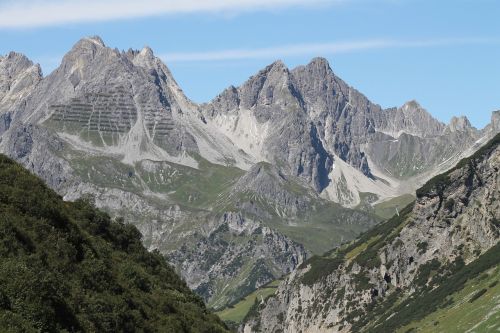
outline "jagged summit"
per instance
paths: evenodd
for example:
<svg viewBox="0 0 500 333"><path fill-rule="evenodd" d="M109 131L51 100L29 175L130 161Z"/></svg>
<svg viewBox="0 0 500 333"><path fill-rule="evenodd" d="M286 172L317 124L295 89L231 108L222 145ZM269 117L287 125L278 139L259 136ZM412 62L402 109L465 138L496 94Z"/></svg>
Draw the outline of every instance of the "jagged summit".
<svg viewBox="0 0 500 333"><path fill-rule="evenodd" d="M161 66L164 72L168 72L166 65L162 63L160 59L155 56L153 51L150 47L146 46L141 50L128 49L128 51L121 51L108 47L99 36L93 36L91 37L85 37L79 40L63 58L63 65L68 64L71 70L75 70L75 66L81 68L99 66L104 70L117 63L122 63L123 71L130 71L131 67L128 61L134 63L134 65L156 69ZM96 60L96 64L90 64Z"/></svg>
<svg viewBox="0 0 500 333"><path fill-rule="evenodd" d="M4 56L0 56L0 114L2 113L3 109L8 107L7 102L8 104L18 102L30 92L32 88L40 82L43 76L41 68L39 64L35 64L22 53L11 52ZM2 132L0 128L0 134Z"/></svg>
<svg viewBox="0 0 500 333"><path fill-rule="evenodd" d="M149 46L145 46L140 52L141 55L145 57L151 58L155 56L154 55L153 51Z"/></svg>
<svg viewBox="0 0 500 333"><path fill-rule="evenodd" d="M280 59L278 59L266 67L267 68L271 70L271 69L276 70L288 70L288 69L285 63Z"/></svg>
<svg viewBox="0 0 500 333"><path fill-rule="evenodd" d="M386 111L387 119L387 123L385 126L384 131L391 134L394 137L398 137L403 133L409 134L422 137L428 137L441 135L446 126L446 125L436 119L424 108L415 100L410 100L398 108L391 108Z"/></svg>
<svg viewBox="0 0 500 333"><path fill-rule="evenodd" d="M413 99L411 100L406 102L398 109L403 112L410 115L411 114L419 113L422 114L428 114L427 110L417 101L417 100Z"/></svg>
<svg viewBox="0 0 500 333"><path fill-rule="evenodd" d="M7 60L20 59L27 60L31 62L24 54L16 52L17 51L10 51L9 53L4 56L0 56L0 60Z"/></svg>
<svg viewBox="0 0 500 333"><path fill-rule="evenodd" d="M94 35L95 36L91 36L83 38L81 41L89 41L96 44L97 45L104 47L106 47L105 43L104 42L100 36Z"/></svg>
<svg viewBox="0 0 500 333"><path fill-rule="evenodd" d="M96 53L100 49L107 49L111 50L105 44L101 38L97 36L93 36L89 37L84 37L79 40L72 46L71 50L67 53L63 59L69 54L88 53Z"/></svg>
<svg viewBox="0 0 500 333"><path fill-rule="evenodd" d="M298 85L303 89L307 89L307 85L311 85L316 86L315 89L321 84L331 87L335 84L335 82L342 86L343 85L347 86L344 82L336 77L327 59L322 57L316 57L311 60L308 64L304 65L298 66L291 71Z"/></svg>
<svg viewBox="0 0 500 333"><path fill-rule="evenodd" d="M92 66L99 66L104 67L109 63L111 59L116 58L117 54L112 49L107 47L99 37L84 37L74 44L70 51L64 55L61 65L55 70L69 71L73 71L78 68L81 72L82 71L89 67L92 62L97 59L99 60Z"/></svg>
<svg viewBox="0 0 500 333"><path fill-rule="evenodd" d="M423 110L423 108L419 102L417 100L413 99L412 100L405 102L401 108L406 111L417 110Z"/></svg>
<svg viewBox="0 0 500 333"><path fill-rule="evenodd" d="M458 116L460 117L453 116L450 121L450 122L447 127L451 132L462 132L473 128L470 122L466 116Z"/></svg>
<svg viewBox="0 0 500 333"><path fill-rule="evenodd" d="M333 72L330 65L329 61L326 58L322 57L315 57L305 66L315 68L318 70L325 72Z"/></svg>
<svg viewBox="0 0 500 333"><path fill-rule="evenodd" d="M0 65L4 71L3 75L10 75L11 77L15 76L17 71L23 70L33 66L40 67L39 64L34 64L32 60L30 60L27 56L22 53L11 51L4 56L0 56Z"/></svg>
<svg viewBox="0 0 500 333"><path fill-rule="evenodd" d="M279 78L279 77L283 77L288 76L289 70L288 68L282 60L276 60L261 70L255 75L251 77L250 77L249 81L253 81L253 79L260 80L263 78L270 80L275 80Z"/></svg>
<svg viewBox="0 0 500 333"><path fill-rule="evenodd" d="M496 111L493 111L491 117L491 126L494 132L500 131L500 110Z"/></svg>
<svg viewBox="0 0 500 333"><path fill-rule="evenodd" d="M317 70L333 72L332 71L329 61L326 58L322 57L314 57L308 63L304 65L300 65L291 70L293 71L302 69L306 67L311 68L316 68Z"/></svg>

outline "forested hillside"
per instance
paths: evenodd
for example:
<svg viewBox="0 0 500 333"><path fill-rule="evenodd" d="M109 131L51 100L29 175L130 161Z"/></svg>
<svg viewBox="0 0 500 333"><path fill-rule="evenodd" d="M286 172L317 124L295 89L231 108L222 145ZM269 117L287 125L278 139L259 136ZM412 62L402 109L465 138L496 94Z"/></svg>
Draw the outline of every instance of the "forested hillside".
<svg viewBox="0 0 500 333"><path fill-rule="evenodd" d="M0 155L0 327L3 332L226 332L225 325L213 314L208 311L200 297L194 294L158 253L150 253L142 246L140 233L134 226L118 221L112 221L108 215L94 208L90 200L66 202L39 179L5 156Z"/></svg>

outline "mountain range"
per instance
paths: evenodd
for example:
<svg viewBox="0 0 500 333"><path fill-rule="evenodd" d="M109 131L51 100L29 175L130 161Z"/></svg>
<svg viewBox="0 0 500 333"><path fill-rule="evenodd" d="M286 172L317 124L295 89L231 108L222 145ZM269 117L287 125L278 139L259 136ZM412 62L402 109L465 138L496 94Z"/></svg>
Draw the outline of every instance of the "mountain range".
<svg viewBox="0 0 500 333"><path fill-rule="evenodd" d="M159 250L189 284L214 310L230 306L260 286L294 271L313 255L319 255L353 239L413 201L417 189L434 176L451 168L463 158L471 155L500 131L500 111L492 112L492 122L484 129L475 129L465 117L453 118L447 125L434 118L414 100L397 108L383 109L336 76L325 59L315 58L309 64L292 69L277 61L263 69L239 87L229 87L209 103L197 104L187 98L164 63L149 49L121 51L107 47L98 36L79 40L63 58L59 67L44 78L40 67L21 54L13 52L0 58L0 151L19 162L42 179L66 200L87 198L112 215L135 225L141 231L143 243L149 250Z"/></svg>

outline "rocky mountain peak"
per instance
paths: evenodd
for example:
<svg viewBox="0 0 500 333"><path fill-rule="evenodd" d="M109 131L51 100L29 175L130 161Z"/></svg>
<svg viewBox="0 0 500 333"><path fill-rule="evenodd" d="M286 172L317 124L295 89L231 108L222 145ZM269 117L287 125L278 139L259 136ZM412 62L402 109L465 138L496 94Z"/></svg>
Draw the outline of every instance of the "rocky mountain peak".
<svg viewBox="0 0 500 333"><path fill-rule="evenodd" d="M0 56L0 105L9 101L15 101L26 95L28 91L42 79L42 71L39 64L35 64L23 54L15 52L11 52L5 56Z"/></svg>
<svg viewBox="0 0 500 333"><path fill-rule="evenodd" d="M498 111L493 111L491 117L491 125L495 133L496 132L500 132L500 110L496 110Z"/></svg>
<svg viewBox="0 0 500 333"><path fill-rule="evenodd" d="M420 104L415 100L410 100L403 104L404 105L400 108L404 111L415 111L424 110Z"/></svg>
<svg viewBox="0 0 500 333"><path fill-rule="evenodd" d="M268 84L277 84L289 80L289 70L285 64L280 60L276 60L271 64L264 68L261 72L268 82Z"/></svg>
<svg viewBox="0 0 500 333"><path fill-rule="evenodd" d="M403 133L421 137L427 137L440 135L447 126L436 119L424 108L415 100L411 100L402 105L401 107L387 110L388 122L387 127L385 130L393 136L398 137Z"/></svg>
<svg viewBox="0 0 500 333"><path fill-rule="evenodd" d="M462 132L468 130L472 128L472 126L467 117L466 116L454 117L456 116L452 117L448 126L446 127L452 132Z"/></svg>
<svg viewBox="0 0 500 333"><path fill-rule="evenodd" d="M100 37L85 37L78 41L64 57L59 67L43 80L26 105L16 115L22 119L29 119L33 122L43 122L57 113L55 106L76 107L75 103L90 105L102 105L97 102L107 98L114 100L119 104L114 107L102 107L106 110L113 109L113 122L122 122L116 118L124 119L127 125L121 127L127 130L119 132L128 133L136 121L140 110L148 109L148 123L157 117L163 118L168 117L163 114L167 109L173 112L181 112L182 107L191 108L190 102L178 86L170 72L160 59L155 57L151 49L147 46L140 51L130 50L124 53L106 46ZM90 109L77 114L90 117L92 113Z"/></svg>
<svg viewBox="0 0 500 333"><path fill-rule="evenodd" d="M12 51L5 56L0 56L0 76L5 77L10 76L11 78L20 72L30 69L31 67L35 67L38 71L41 77L41 70L39 65L34 63L27 57L24 54Z"/></svg>
<svg viewBox="0 0 500 333"><path fill-rule="evenodd" d="M287 67L282 61L279 60L274 62L253 76L239 88L239 93L242 107L249 109L256 106L259 107L265 107L274 104L282 105L294 99L289 97L293 94L290 79L290 73Z"/></svg>
<svg viewBox="0 0 500 333"><path fill-rule="evenodd" d="M240 101L238 89L232 85L227 88L210 102L209 106L211 107L209 112L210 116L214 116L217 112L218 114L221 110L228 111L237 110L239 106ZM208 105L203 105L206 106Z"/></svg>
<svg viewBox="0 0 500 333"><path fill-rule="evenodd" d="M287 67L282 60L278 59L268 66L267 66L266 70L267 68L269 72L274 71L278 71L276 72L282 71L280 72L285 72L289 69Z"/></svg>
<svg viewBox="0 0 500 333"><path fill-rule="evenodd" d="M405 114L408 117L422 117L427 119L429 118L433 118L431 114L417 101L415 100L410 100L405 103L399 108L401 112Z"/></svg>
<svg viewBox="0 0 500 333"><path fill-rule="evenodd" d="M27 60L29 61L27 57L24 54L13 51L11 51L5 56L0 57L0 59L5 60L11 60L18 59Z"/></svg>
<svg viewBox="0 0 500 333"><path fill-rule="evenodd" d="M332 70L329 63L327 59L322 57L314 57L306 67L312 68L317 70L319 72L331 72Z"/></svg>
<svg viewBox="0 0 500 333"><path fill-rule="evenodd" d="M99 91L104 89L104 85L109 85L126 87L130 87L131 82L135 82L138 89L144 86L147 81L157 82L157 84L168 83L171 89L180 90L174 80L170 72L160 59L155 56L151 48L146 46L141 50L134 50L130 49L124 53L106 46L100 37L95 36L91 37L86 37L77 42L73 47L64 57L61 65L58 69L58 76L62 76L69 80L75 89L82 84L92 91L97 90Z"/></svg>
<svg viewBox="0 0 500 333"><path fill-rule="evenodd" d="M293 70L294 76L299 82L304 81L310 82L311 81L320 81L324 82L326 80L335 78L334 74L327 59L320 57L316 57L311 60L307 65L303 66L298 66Z"/></svg>
<svg viewBox="0 0 500 333"><path fill-rule="evenodd" d="M95 35L94 36L90 36L82 39L81 41L86 41L91 42L97 45L102 47L106 47L105 43L103 41L100 36Z"/></svg>
<svg viewBox="0 0 500 333"><path fill-rule="evenodd" d="M153 50L148 46L145 46L140 52L139 54L144 57L151 58L155 57L154 56Z"/></svg>
<svg viewBox="0 0 500 333"><path fill-rule="evenodd" d="M62 68L67 69L73 70L77 67L81 69L81 68L86 66L101 55L105 54L109 57L113 54L115 54L112 49L106 47L104 43L101 38L97 37L86 37L79 40L72 48L63 58L62 63Z"/></svg>
<svg viewBox="0 0 500 333"><path fill-rule="evenodd" d="M161 61L157 58L155 56L152 49L150 47L146 46L142 49L143 50L133 52L133 57L132 61L134 65L146 68L153 69L159 69L157 68L162 65L164 66L161 66L165 68L165 72L168 72L170 77L171 76L168 70L166 70L166 66L162 64L160 65Z"/></svg>
<svg viewBox="0 0 500 333"><path fill-rule="evenodd" d="M245 190L259 191L263 187L272 185L277 186L277 184L283 184L287 179L276 166L263 162L259 162L252 166L246 174L240 178L235 187L239 189L240 191Z"/></svg>

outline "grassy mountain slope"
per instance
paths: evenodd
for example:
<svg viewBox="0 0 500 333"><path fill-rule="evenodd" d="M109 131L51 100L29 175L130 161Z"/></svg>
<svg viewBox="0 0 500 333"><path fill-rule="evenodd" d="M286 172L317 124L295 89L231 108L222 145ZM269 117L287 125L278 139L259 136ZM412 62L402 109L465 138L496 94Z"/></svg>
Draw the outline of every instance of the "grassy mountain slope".
<svg viewBox="0 0 500 333"><path fill-rule="evenodd" d="M441 332L457 333L469 331L482 332L491 332L500 330L500 286L499 282L500 278L500 266L497 264L494 268L487 270L482 274L468 281L461 289L453 293L449 297L450 303L444 305L435 311L398 329L398 332L420 332L431 333L436 331Z"/></svg>
<svg viewBox="0 0 500 333"><path fill-rule="evenodd" d="M158 332L226 332L224 324L206 309L201 299L192 292L158 253L150 253L142 246L140 234L135 227L111 220L108 215L96 209L87 201L65 202L54 192L12 160L0 155L0 273L0 326L3 332L35 332L44 331L89 332Z"/></svg>
<svg viewBox="0 0 500 333"><path fill-rule="evenodd" d="M247 314L255 302L259 302L264 299L271 295L276 291L277 287L282 280L275 280L263 286L256 290L252 293L248 295L238 303L221 311L217 312L221 319L227 322L240 323L244 318Z"/></svg>

